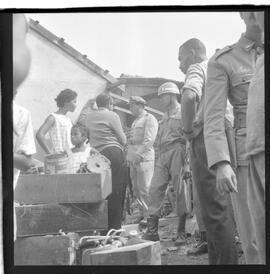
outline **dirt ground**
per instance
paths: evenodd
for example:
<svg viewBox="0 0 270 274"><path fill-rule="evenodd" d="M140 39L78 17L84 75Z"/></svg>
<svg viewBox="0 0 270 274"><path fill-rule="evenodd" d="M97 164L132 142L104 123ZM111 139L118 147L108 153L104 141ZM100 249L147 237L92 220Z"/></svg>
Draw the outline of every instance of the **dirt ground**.
<svg viewBox="0 0 270 274"><path fill-rule="evenodd" d="M179 247L175 247L172 238L176 235L177 227L177 223L178 219L177 218L164 218L160 219L159 224L159 232L161 248L161 253L162 265L208 265L208 254L204 254L196 256L187 255L187 250L191 248L195 245L196 241L195 237L197 228L196 219L192 218L188 219L186 225L186 232L192 235L187 238L186 245ZM125 224L131 224L135 219L138 215L138 212L135 210L131 216L127 215L126 217ZM239 264L244 264L244 259L239 252Z"/></svg>

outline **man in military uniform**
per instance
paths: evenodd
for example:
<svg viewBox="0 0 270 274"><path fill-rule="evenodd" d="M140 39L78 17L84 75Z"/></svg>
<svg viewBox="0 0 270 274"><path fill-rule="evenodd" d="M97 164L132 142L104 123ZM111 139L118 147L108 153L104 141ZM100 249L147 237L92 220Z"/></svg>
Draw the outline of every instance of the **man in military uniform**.
<svg viewBox="0 0 270 274"><path fill-rule="evenodd" d="M203 121L205 88L206 82L207 59L205 46L200 40L193 38L181 45L179 49L179 61L181 71L186 75L182 91L182 98L181 102L182 110L182 117L185 136L190 142L190 158L193 177L194 189L194 196L197 197L194 204L198 225L201 235L201 240L195 248L191 249L189 253L194 254L199 254L205 252L206 241L205 240L205 227L207 231L209 262L211 264L236 264L237 260L236 247L234 241L234 234L235 228L232 215L229 206L229 194L224 195L220 195L216 189L215 183L216 179L215 173L208 168L204 140L203 136L204 126ZM199 217L202 215L203 222Z"/></svg>
<svg viewBox="0 0 270 274"><path fill-rule="evenodd" d="M264 57L264 53L262 52L256 61L256 65L254 75L250 84L249 91L247 113L247 141L246 146L249 163L248 182L248 192L249 204L255 228L256 240L259 252L260 263L265 264L266 243L265 234L265 109L264 105L265 101L264 97L265 90ZM256 18L260 26L262 31L264 31L264 12L255 12Z"/></svg>
<svg viewBox="0 0 270 274"><path fill-rule="evenodd" d="M248 92L249 84L254 72L256 57L257 55L256 50L261 44L262 35L254 14L254 12L241 12L240 14L246 25L246 31L237 43L231 46L226 47L215 54L208 63L206 93L205 91L204 135L209 168L215 170L217 178L216 181L217 188L220 193L231 192L232 200L236 222L246 261L249 264L258 264L258 251L256 245L254 228L248 203L247 187L248 163L246 159L246 115ZM224 118L226 109L227 97L233 106L234 118L234 128L235 136L233 145L227 141L224 122ZM230 151L235 152L236 160L235 170L230 155Z"/></svg>
<svg viewBox="0 0 270 274"><path fill-rule="evenodd" d="M165 195L166 189L171 179L176 193L177 213L179 218L178 231L178 236L175 240L175 245L185 244L185 225L187 212L184 185L182 180L185 157L186 142L183 136L181 116L181 107L176 98L180 95L178 87L173 82L166 82L159 87L158 94L160 100L166 111L162 119L159 123L159 127L156 140L157 154L154 172L150 188L149 197L149 217L147 220L147 230L143 237L145 240L159 241L158 226L160 211Z"/></svg>
<svg viewBox="0 0 270 274"><path fill-rule="evenodd" d="M144 109L146 102L144 99L138 96L131 96L129 103L131 111L136 118L132 124L128 142L127 157L130 167L130 175L134 192L138 202L140 214L138 218L133 223L138 223L146 217L146 212L148 211L149 189L154 170L154 164L155 154L153 146L158 130L158 123L155 117Z"/></svg>

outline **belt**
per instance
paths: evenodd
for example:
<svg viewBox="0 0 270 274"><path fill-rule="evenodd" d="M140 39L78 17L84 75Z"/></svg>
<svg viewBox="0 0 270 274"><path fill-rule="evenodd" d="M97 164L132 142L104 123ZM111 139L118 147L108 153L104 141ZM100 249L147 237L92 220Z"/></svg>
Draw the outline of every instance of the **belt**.
<svg viewBox="0 0 270 274"><path fill-rule="evenodd" d="M234 127L235 129L246 128L246 117L247 105L239 107L234 107Z"/></svg>
<svg viewBox="0 0 270 274"><path fill-rule="evenodd" d="M169 151L175 148L180 146L181 145L186 145L186 140L182 138L180 138L175 141L171 143L165 145L161 147L159 147L159 153L164 153Z"/></svg>

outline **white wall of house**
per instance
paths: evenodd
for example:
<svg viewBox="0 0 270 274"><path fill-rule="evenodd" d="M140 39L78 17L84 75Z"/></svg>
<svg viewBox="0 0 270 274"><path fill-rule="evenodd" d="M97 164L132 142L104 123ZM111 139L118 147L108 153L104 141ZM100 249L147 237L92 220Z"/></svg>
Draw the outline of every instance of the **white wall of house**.
<svg viewBox="0 0 270 274"><path fill-rule="evenodd" d="M50 113L57 111L55 99L62 89L69 88L78 92L77 107L74 113L67 113L74 123L86 101L95 97L105 89L106 85L106 80L80 63L51 42L34 31L30 29L28 34L27 41L31 54L31 67L28 75L25 81L19 88L15 101L19 104L27 108L31 113L34 132L36 132ZM44 160L44 153L40 146L36 143L37 153L33 156L42 161Z"/></svg>
<svg viewBox="0 0 270 274"><path fill-rule="evenodd" d="M27 108L31 113L34 130L37 130L49 114L57 110L56 102L54 100L61 90L67 88L74 90L78 93L77 104L77 108L74 113L70 113L69 115L74 122L83 106L89 99L93 98L103 91L106 85L106 80L94 72L91 71L84 66L55 45L50 42L34 31L30 29L27 42L30 49L32 59L31 66L28 77L18 90L18 94L15 100L21 105Z"/></svg>

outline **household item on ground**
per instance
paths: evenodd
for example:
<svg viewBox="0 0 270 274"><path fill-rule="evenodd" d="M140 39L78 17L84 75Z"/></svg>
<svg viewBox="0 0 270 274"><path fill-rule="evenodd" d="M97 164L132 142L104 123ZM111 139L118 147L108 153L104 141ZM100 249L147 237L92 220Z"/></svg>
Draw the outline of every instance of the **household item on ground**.
<svg viewBox="0 0 270 274"><path fill-rule="evenodd" d="M55 236L51 235L34 237L29 237L19 238L15 241L14 246L14 266L23 265L72 265L76 264L76 245L79 239L79 235L75 233L70 233L66 235L59 235Z"/></svg>
<svg viewBox="0 0 270 274"><path fill-rule="evenodd" d="M92 154L94 155L90 155L87 160L87 167L90 172L94 173L98 173L103 172L109 169L110 169L110 164L111 164L109 160L104 156L100 154Z"/></svg>
<svg viewBox="0 0 270 274"><path fill-rule="evenodd" d="M101 201L107 198L112 192L111 175L111 170L107 170L101 173L77 174L66 174L44 175L26 175L20 176L14 192L14 200L21 204L26 204L30 205L37 204L43 204L76 203L93 203Z"/></svg>

